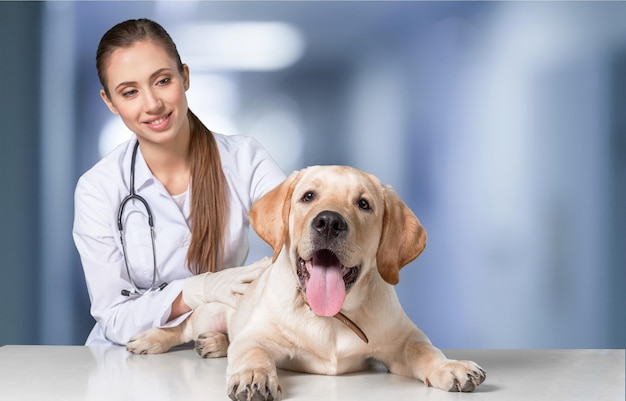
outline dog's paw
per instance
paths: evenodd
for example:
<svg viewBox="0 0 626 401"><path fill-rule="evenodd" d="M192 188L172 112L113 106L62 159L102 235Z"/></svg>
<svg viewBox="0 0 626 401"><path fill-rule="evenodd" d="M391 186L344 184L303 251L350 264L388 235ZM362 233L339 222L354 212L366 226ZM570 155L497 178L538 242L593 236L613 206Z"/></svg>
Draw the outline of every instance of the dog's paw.
<svg viewBox="0 0 626 401"><path fill-rule="evenodd" d="M280 401L282 393L279 384L277 374L266 369L259 368L245 370L231 375L228 381L228 394L231 400L236 401Z"/></svg>
<svg viewBox="0 0 626 401"><path fill-rule="evenodd" d="M486 379L486 373L482 368L472 361L467 361L447 360L431 372L428 376L425 381L428 386L432 386L444 390L452 392L472 392Z"/></svg>
<svg viewBox="0 0 626 401"><path fill-rule="evenodd" d="M205 333L199 335L195 342L195 349L202 358L213 358L224 357L227 355L227 351L229 344L228 336L219 332L212 331Z"/></svg>
<svg viewBox="0 0 626 401"><path fill-rule="evenodd" d="M157 328L153 328L140 333L131 338L126 345L127 352L128 351L135 354L154 354L167 352L172 347L163 340L162 329Z"/></svg>

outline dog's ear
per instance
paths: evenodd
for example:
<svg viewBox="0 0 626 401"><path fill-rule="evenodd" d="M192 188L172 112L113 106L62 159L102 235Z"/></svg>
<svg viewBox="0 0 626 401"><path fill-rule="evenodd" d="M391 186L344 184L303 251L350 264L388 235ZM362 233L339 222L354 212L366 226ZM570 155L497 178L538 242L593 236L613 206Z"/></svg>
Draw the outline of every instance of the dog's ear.
<svg viewBox="0 0 626 401"><path fill-rule="evenodd" d="M300 175L300 171L295 171L280 184L273 189L252 205L249 215L252 227L259 236L271 246L274 252L273 261L275 261L287 239L289 226L289 217L292 193Z"/></svg>
<svg viewBox="0 0 626 401"><path fill-rule="evenodd" d="M399 272L401 268L419 256L426 246L427 237L425 229L410 209L390 186L385 186L385 206L382 232L377 255L377 264L379 272L384 280L393 285L399 283Z"/></svg>

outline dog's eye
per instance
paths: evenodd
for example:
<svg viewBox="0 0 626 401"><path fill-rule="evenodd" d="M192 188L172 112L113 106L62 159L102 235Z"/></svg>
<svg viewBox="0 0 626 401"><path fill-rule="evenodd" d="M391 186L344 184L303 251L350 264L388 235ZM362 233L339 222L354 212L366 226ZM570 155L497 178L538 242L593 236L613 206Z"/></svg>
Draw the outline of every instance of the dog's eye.
<svg viewBox="0 0 626 401"><path fill-rule="evenodd" d="M308 202L312 201L315 197L315 193L311 191L308 192L303 195L302 200L304 202Z"/></svg>
<svg viewBox="0 0 626 401"><path fill-rule="evenodd" d="M370 206L367 200L360 198L357 203L359 208L363 210L370 210Z"/></svg>

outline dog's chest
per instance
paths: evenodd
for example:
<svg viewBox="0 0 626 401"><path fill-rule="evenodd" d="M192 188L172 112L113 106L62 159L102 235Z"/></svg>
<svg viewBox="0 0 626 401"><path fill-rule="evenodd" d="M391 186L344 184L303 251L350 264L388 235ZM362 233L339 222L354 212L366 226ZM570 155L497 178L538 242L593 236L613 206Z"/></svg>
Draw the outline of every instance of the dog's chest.
<svg viewBox="0 0 626 401"><path fill-rule="evenodd" d="M334 375L363 370L367 365L369 355L368 348L356 334L344 327L330 323L319 326L314 324L308 326L309 330L304 333L300 330L290 333L291 341L291 347L285 358L276 362L278 367L296 371L328 375Z"/></svg>
<svg viewBox="0 0 626 401"><path fill-rule="evenodd" d="M328 375L337 375L364 370L366 368L368 359L363 355L331 353L323 355L318 355L310 353L301 353L281 361L277 361L277 367L284 369L308 373Z"/></svg>

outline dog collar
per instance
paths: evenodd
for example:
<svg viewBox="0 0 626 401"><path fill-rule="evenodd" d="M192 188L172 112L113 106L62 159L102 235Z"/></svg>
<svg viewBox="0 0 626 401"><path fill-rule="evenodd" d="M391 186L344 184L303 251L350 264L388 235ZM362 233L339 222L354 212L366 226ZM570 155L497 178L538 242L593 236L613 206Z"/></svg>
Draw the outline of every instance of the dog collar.
<svg viewBox="0 0 626 401"><path fill-rule="evenodd" d="M352 330L360 339L366 343L370 342L369 341L363 330L350 319L341 312L336 313L338 314L332 316L342 322L344 324Z"/></svg>
<svg viewBox="0 0 626 401"><path fill-rule="evenodd" d="M370 343L366 335L362 329L355 323L340 311L335 315L333 317L338 320L349 328L365 343ZM297 288L302 297L303 302L310 308L305 296L304 291L302 287L298 286Z"/></svg>

